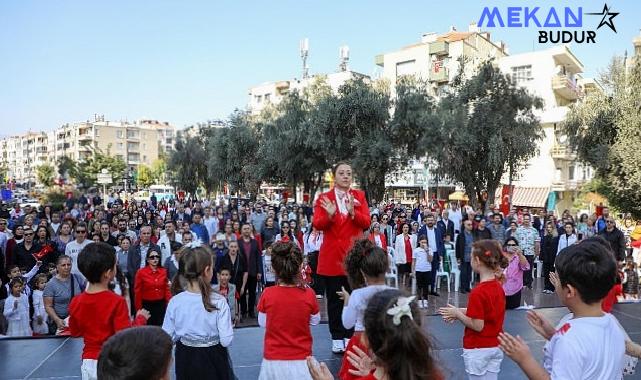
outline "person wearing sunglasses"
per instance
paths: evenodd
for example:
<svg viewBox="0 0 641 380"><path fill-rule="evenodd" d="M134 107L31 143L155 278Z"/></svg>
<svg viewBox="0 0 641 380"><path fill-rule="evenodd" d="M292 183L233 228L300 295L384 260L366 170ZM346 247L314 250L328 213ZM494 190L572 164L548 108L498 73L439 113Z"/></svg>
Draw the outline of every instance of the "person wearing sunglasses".
<svg viewBox="0 0 641 380"><path fill-rule="evenodd" d="M625 237L623 233L620 229L616 227L616 223L613 217L608 215L606 219L606 227L598 233L599 235L608 241L615 255L616 260L619 262L625 261L626 253L626 242Z"/></svg>
<svg viewBox="0 0 641 380"><path fill-rule="evenodd" d="M520 248L516 239L514 238L508 238L504 245L504 255L508 260L508 267L504 270L505 280L503 284L503 289L505 293L506 303L506 309L515 309L519 307L521 303L521 293L523 286L523 272L524 272L530 269L530 264Z"/></svg>
<svg viewBox="0 0 641 380"><path fill-rule="evenodd" d="M87 225L83 222L79 222L76 226L74 231L75 235L75 240L71 241L66 245L65 250L65 255L69 256L72 260L72 266L71 273L79 277L85 282L85 278L82 274L78 268L77 261L78 256L81 250L87 245L92 243L93 240L87 239L88 230Z"/></svg>
<svg viewBox="0 0 641 380"><path fill-rule="evenodd" d="M135 310L139 310L142 308L149 311L150 317L147 322L148 325L162 326L167 305L171 297L169 282L166 269L162 267L160 260L160 250L156 248L151 248L147 250L146 261L146 265L136 273L134 285L134 294Z"/></svg>
<svg viewBox="0 0 641 380"><path fill-rule="evenodd" d="M35 233L33 229L25 226L23 229L24 240L20 243L16 245L14 252L13 263L19 267L29 270L36 265L36 260L33 255L39 251L41 247L34 239Z"/></svg>

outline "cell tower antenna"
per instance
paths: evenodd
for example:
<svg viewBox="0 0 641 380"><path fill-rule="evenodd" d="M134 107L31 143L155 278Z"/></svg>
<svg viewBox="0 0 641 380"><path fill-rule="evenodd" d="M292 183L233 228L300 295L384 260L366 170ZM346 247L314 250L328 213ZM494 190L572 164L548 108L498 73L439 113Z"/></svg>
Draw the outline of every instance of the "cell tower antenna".
<svg viewBox="0 0 641 380"><path fill-rule="evenodd" d="M307 61L309 53L309 42L308 38L305 38L300 41L300 55L302 60L303 68L303 79L305 79L309 77L309 67L307 63Z"/></svg>
<svg viewBox="0 0 641 380"><path fill-rule="evenodd" d="M339 47L339 57L340 61L339 66L339 71L344 72L348 71L349 51L349 47L346 45Z"/></svg>

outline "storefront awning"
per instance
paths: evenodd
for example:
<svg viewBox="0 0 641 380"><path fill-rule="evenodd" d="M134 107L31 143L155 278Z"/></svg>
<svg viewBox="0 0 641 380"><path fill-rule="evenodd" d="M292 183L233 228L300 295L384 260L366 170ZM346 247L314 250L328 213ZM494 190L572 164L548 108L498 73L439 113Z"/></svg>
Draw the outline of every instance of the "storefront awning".
<svg viewBox="0 0 641 380"><path fill-rule="evenodd" d="M548 200L548 195L550 191L550 187L518 187L518 186L514 188L512 196L512 205L518 207L531 207L542 208L546 207Z"/></svg>

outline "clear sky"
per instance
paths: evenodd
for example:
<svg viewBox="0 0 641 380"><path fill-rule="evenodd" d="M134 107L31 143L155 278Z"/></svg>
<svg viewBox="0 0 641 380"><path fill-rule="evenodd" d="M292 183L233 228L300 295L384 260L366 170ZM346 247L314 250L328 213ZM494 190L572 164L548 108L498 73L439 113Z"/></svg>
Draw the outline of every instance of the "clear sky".
<svg viewBox="0 0 641 380"><path fill-rule="evenodd" d="M20 133L29 130L51 130L64 123L89 119L94 113L105 115L108 120L151 118L170 122L178 127L213 118L226 118L234 109L246 107L249 86L268 81L288 79L302 75L298 47L300 38L309 37L311 73L325 73L337 70L339 46L347 44L351 51L350 69L368 74L375 71L374 56L418 41L423 32L446 32L451 24L464 31L470 22L478 22L483 6L584 6L584 12L601 12L604 3L600 1L485 0L415 1L341 0L195 1L161 0L61 1L2 0L0 4L0 135ZM611 11L621 12L614 20L617 35L604 26L598 32L596 45L573 45L572 49L585 66L587 77L606 66L611 56L632 50L631 40L641 29L641 2L637 0L608 0ZM545 47L536 43L536 29L490 29L493 39L505 40L512 54ZM584 16L584 24L597 27L599 16Z"/></svg>

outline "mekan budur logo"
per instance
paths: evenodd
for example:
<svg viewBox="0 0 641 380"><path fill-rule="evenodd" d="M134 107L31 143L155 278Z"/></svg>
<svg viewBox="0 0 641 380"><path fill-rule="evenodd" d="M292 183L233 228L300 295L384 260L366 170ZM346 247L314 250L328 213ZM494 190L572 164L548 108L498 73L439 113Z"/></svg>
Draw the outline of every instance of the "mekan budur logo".
<svg viewBox="0 0 641 380"><path fill-rule="evenodd" d="M599 12L583 13L583 7L552 7L545 9L538 7L507 7L503 10L496 7L484 7L477 26L492 28L498 27L521 28L535 27L549 30L539 30L538 43L596 43L597 32L601 27L606 26L616 33L616 28L613 20L620 12L612 12L608 5L604 4L603 10ZM601 20L595 30L588 30L584 25L583 21L584 15L593 16L600 16Z"/></svg>

